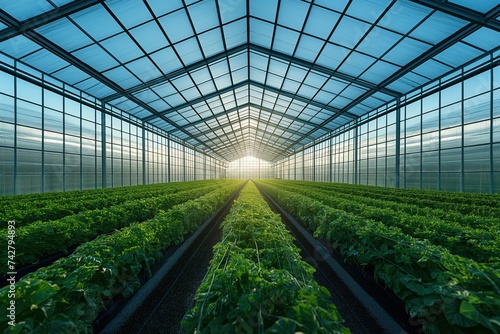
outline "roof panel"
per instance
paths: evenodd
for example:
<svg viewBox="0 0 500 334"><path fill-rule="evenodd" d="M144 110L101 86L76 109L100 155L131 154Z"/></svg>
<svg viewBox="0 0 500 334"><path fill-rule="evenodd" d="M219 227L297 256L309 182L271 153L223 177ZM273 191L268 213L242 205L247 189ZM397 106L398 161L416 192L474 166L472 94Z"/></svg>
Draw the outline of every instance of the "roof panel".
<svg viewBox="0 0 500 334"><path fill-rule="evenodd" d="M340 18L340 14L324 8L316 6L313 6L311 10L310 15L305 25L304 32L322 39L327 40L335 25Z"/></svg>
<svg viewBox="0 0 500 334"><path fill-rule="evenodd" d="M441 53L434 57L434 59L442 62L452 67L457 67L475 58L482 54L480 50L472 47L466 44L460 42L452 46L441 52Z"/></svg>
<svg viewBox="0 0 500 334"><path fill-rule="evenodd" d="M380 26L399 33L406 34L411 30L431 12L432 10L428 8L409 1L398 1L390 8L378 24Z"/></svg>
<svg viewBox="0 0 500 334"><path fill-rule="evenodd" d="M37 50L41 49L41 47L27 38L21 35L17 36L7 40L0 43L0 50L5 53L13 57L18 59L24 56Z"/></svg>
<svg viewBox="0 0 500 334"><path fill-rule="evenodd" d="M280 4L278 16L278 24L297 30L302 30L310 4L304 1L299 2L292 0L281 0Z"/></svg>
<svg viewBox="0 0 500 334"><path fill-rule="evenodd" d="M191 26L191 24L184 8L183 8L160 18L159 21L162 27L168 36L171 43L176 43L183 40L194 36L194 32Z"/></svg>
<svg viewBox="0 0 500 334"><path fill-rule="evenodd" d="M151 53L165 47L169 45L164 33L161 30L156 21L151 21L130 30L133 37L145 51Z"/></svg>
<svg viewBox="0 0 500 334"><path fill-rule="evenodd" d="M172 47L167 47L150 54L150 56L158 67L165 73L168 73L179 69L183 66Z"/></svg>
<svg viewBox="0 0 500 334"><path fill-rule="evenodd" d="M339 24L330 39L330 42L352 49L363 37L366 32L370 29L370 25L364 22L352 18L347 16L343 16Z"/></svg>
<svg viewBox="0 0 500 334"><path fill-rule="evenodd" d="M498 1L496 0L483 0L479 1L473 0L449 0L449 2L454 3L461 6L467 7L480 12L485 13L494 8L494 7L499 5Z"/></svg>
<svg viewBox="0 0 500 334"><path fill-rule="evenodd" d="M247 43L246 20L242 19L223 26L223 29L226 45L228 49Z"/></svg>
<svg viewBox="0 0 500 334"><path fill-rule="evenodd" d="M200 2L196 3L188 7L188 11L196 31L198 34L219 26L219 22L217 8L214 0L207 0Z"/></svg>
<svg viewBox="0 0 500 334"><path fill-rule="evenodd" d="M102 5L96 5L76 13L70 16L81 28L93 38L98 41L123 31L120 26L106 10Z"/></svg>
<svg viewBox="0 0 500 334"><path fill-rule="evenodd" d="M297 44L300 34L296 31L278 26L276 29L276 33L273 44L273 50L284 53L289 55L293 54Z"/></svg>
<svg viewBox="0 0 500 334"><path fill-rule="evenodd" d="M182 7L184 5L183 4L182 0L171 0L167 1L161 0L148 0L148 3L151 8L156 16L159 17L176 10Z"/></svg>
<svg viewBox="0 0 500 334"><path fill-rule="evenodd" d="M164 1L109 0L68 15L53 11L48 22L34 21L19 27L5 15L0 26L0 36L6 36L0 46L3 52L56 77L124 111L157 125L161 129L215 156L230 160L247 152L274 160L351 121L394 99L398 94L410 91L498 47L499 32L492 29L497 21L485 21L477 18L498 4L494 1L455 0L430 8L421 2L381 0L304 1L296 0L250 0L245 7L241 2L208 0ZM37 6L21 6L26 0L7 3L6 8L17 18L28 18L69 2L65 0L41 0ZM445 8L461 11L461 19L442 12ZM490 28L473 27L474 22L485 22ZM464 21L468 12L473 24ZM30 33L31 24L39 35ZM120 98L123 89L129 90Z"/></svg>
<svg viewBox="0 0 500 334"><path fill-rule="evenodd" d="M490 51L493 49L498 47L500 39L500 32L492 30L488 28L481 28L475 32L463 39L463 41L480 48L485 51Z"/></svg>
<svg viewBox="0 0 500 334"><path fill-rule="evenodd" d="M295 53L295 56L302 59L312 62L314 62L322 48L325 43L323 40L313 37L306 35L302 35L300 39L298 47Z"/></svg>
<svg viewBox="0 0 500 334"><path fill-rule="evenodd" d="M415 29L410 33L410 36L423 41L430 43L435 44L441 41L455 32L466 25L468 23L462 20L440 12L435 12Z"/></svg>
<svg viewBox="0 0 500 334"><path fill-rule="evenodd" d="M64 49L68 51L73 51L76 49L92 44L93 42L83 31L73 24L70 20L64 18L43 26L35 30L40 34L58 45Z"/></svg>
<svg viewBox="0 0 500 334"><path fill-rule="evenodd" d="M223 24L236 20L243 17L247 14L246 11L246 6L241 5L241 3L233 1L219 1L218 4L221 17ZM272 1L267 1L268 5L272 3ZM271 7L268 8L271 10Z"/></svg>
<svg viewBox="0 0 500 334"><path fill-rule="evenodd" d="M183 65L188 65L194 63L203 59L203 56L201 52L195 37L190 38L174 45L174 47L179 56L180 60L185 64Z"/></svg>
<svg viewBox="0 0 500 334"><path fill-rule="evenodd" d="M128 29L153 19L148 9L143 2L134 0L121 0L119 1L110 1L106 2L106 4L123 25Z"/></svg>
<svg viewBox="0 0 500 334"><path fill-rule="evenodd" d="M110 69L119 65L118 61L112 57L109 53L97 44L92 44L75 52L71 53L78 58L85 61L89 65L95 69L100 72Z"/></svg>
<svg viewBox="0 0 500 334"><path fill-rule="evenodd" d="M273 24L254 19L250 19L250 42L254 44L259 45L266 48L270 48L272 44L272 40L274 28Z"/></svg>
<svg viewBox="0 0 500 334"><path fill-rule="evenodd" d="M140 57L144 55L144 54L133 40L125 33L122 33L105 40L101 44L103 48L104 48L118 60L122 63L125 63L129 61Z"/></svg>
<svg viewBox="0 0 500 334"><path fill-rule="evenodd" d="M1 8L12 16L19 21L23 21L28 19L34 16L42 14L55 8L49 2L42 0L35 3L31 0L17 0L15 1L2 1Z"/></svg>
<svg viewBox="0 0 500 334"><path fill-rule="evenodd" d="M69 65L69 63L60 58L45 49L41 49L23 58L23 61L35 68L44 68L49 73L51 73L61 69Z"/></svg>
<svg viewBox="0 0 500 334"><path fill-rule="evenodd" d="M221 31L217 28L206 32L202 34L198 35L199 40L202 47L203 53L205 57L208 57L218 53L225 48L224 47Z"/></svg>

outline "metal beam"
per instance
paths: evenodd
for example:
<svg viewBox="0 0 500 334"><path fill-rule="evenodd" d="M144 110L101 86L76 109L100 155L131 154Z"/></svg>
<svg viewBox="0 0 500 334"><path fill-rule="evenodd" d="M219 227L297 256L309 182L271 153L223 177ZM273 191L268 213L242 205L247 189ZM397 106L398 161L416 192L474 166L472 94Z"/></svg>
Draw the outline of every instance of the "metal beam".
<svg viewBox="0 0 500 334"><path fill-rule="evenodd" d="M0 31L0 42L4 41L19 35L35 29L47 24L68 16L75 13L100 3L102 3L106 0L77 0L66 4L60 7L38 15L18 23L15 27L7 23L7 24L11 26Z"/></svg>
<svg viewBox="0 0 500 334"><path fill-rule="evenodd" d="M374 84L336 71L320 65L289 56L285 54L267 49L254 44L244 44L217 54L200 61L194 63L190 65L144 83L137 85L126 90L129 93L134 93L154 86L175 78L186 74L208 64L233 55L248 49L257 52L261 53L301 66L314 70L325 75L337 78L371 90L378 91L388 95L396 97L401 96L401 93ZM121 97L121 94L115 93L100 99L105 102L108 102Z"/></svg>
<svg viewBox="0 0 500 334"><path fill-rule="evenodd" d="M258 87L305 103L310 104L319 108L324 109L330 111L334 113L342 113L346 116L350 117L354 119L358 117L357 116L348 112L342 112L342 110L315 101L302 96L298 95L269 86L250 80L239 83L213 92L206 95L180 105L157 113L158 115L165 116L171 113L187 107L191 106L209 99L231 91L246 85ZM150 121L158 116L151 115L143 119L146 121Z"/></svg>
<svg viewBox="0 0 500 334"><path fill-rule="evenodd" d="M289 62L293 64L298 65L335 78L372 90L377 90L391 96L397 97L402 95L402 93L383 87L377 85L367 81L339 72L327 67L313 63L272 50L253 44L249 44L249 49L270 56Z"/></svg>
<svg viewBox="0 0 500 334"><path fill-rule="evenodd" d="M167 115L171 113L187 107L189 107L199 103L203 102L212 98L217 97L228 92L230 92L241 87L248 85L248 81L244 81L231 86L229 86L192 100L175 107L157 113L157 115L152 115L144 118L145 121L150 121L158 117L158 115L163 116Z"/></svg>
<svg viewBox="0 0 500 334"><path fill-rule="evenodd" d="M256 108L287 119L309 125L314 127L320 124L307 121L303 120L287 114L282 112L277 111L267 107L261 106L257 104L253 103L245 103L245 104L231 108L225 111L211 115L202 119L189 123L186 127L196 126L197 125L208 121L228 114L235 111L249 107Z"/></svg>
<svg viewBox="0 0 500 334"><path fill-rule="evenodd" d="M225 124L217 126L218 127L211 128L202 132L196 132L196 135L193 135L193 138L199 136L206 135L215 131L223 129L231 126L231 123L225 123ZM288 128L281 125L273 124L272 127L276 128L285 132L291 133L295 133L297 132L293 130ZM240 123L249 119L254 120L258 122L262 122L263 121L258 118L253 116L248 116L248 115L244 117L239 119ZM226 135L231 133L235 131L231 131L226 133ZM313 140L314 138L310 137L309 138ZM244 128L242 127L237 130ZM269 125L267 122L266 123Z"/></svg>
<svg viewBox="0 0 500 334"><path fill-rule="evenodd" d="M127 93L131 94L142 90L150 88L154 86L183 75L196 70L201 67L217 61L221 59L230 57L231 56L247 49L247 46L244 44L223 52L222 52L209 57L203 60L199 61L187 66L169 73L165 75L127 89ZM122 95L118 93L115 93L102 98L101 101L108 102L114 100L121 97Z"/></svg>
<svg viewBox="0 0 500 334"><path fill-rule="evenodd" d="M500 32L500 22L495 19L499 15L494 16L488 16L488 12L486 15L476 11L451 3L447 2L445 3L433 0L411 0L411 1L420 5L434 9L453 16L487 28ZM500 5L498 5L492 10L498 12Z"/></svg>
<svg viewBox="0 0 500 334"><path fill-rule="evenodd" d="M288 149L286 148L282 149L278 149L274 146L269 145L263 142L255 142L255 145L258 145L266 147L260 151L270 151L274 153L270 155L268 156L277 155L286 155ZM229 145L220 144L222 145L216 145L212 146L214 152L221 152L217 154L224 154L225 151L230 150L234 147L233 151L244 151L240 149L236 149L236 145L227 146ZM245 146L247 142L248 143L251 142L249 138L247 138L248 136L245 137L237 141L238 147ZM250 127L245 127L244 130L254 130L254 128Z"/></svg>
<svg viewBox="0 0 500 334"><path fill-rule="evenodd" d="M293 93L281 90L277 88L266 85L250 80L250 85L258 87L293 99L327 110L337 114L343 113L343 115L349 117L353 119L357 119L357 116L348 112L344 112L339 109L313 100Z"/></svg>

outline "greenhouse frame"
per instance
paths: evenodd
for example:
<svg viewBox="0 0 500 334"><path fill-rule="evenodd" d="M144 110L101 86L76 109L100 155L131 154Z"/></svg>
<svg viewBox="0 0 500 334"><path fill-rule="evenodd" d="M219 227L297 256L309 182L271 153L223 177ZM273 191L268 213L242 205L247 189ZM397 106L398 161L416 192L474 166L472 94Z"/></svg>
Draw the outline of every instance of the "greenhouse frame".
<svg viewBox="0 0 500 334"><path fill-rule="evenodd" d="M0 0L0 302L0 333L137 334L155 333L258 334L268 333L367 334L500 334L500 0Z"/></svg>
<svg viewBox="0 0 500 334"><path fill-rule="evenodd" d="M272 1L264 7L262 1L55 1L38 1L34 7L27 1L1 1L0 22L1 183L2 195L228 177L271 178L364 184L391 187L494 193L500 190L499 21L500 7L496 1L341 1L332 5L327 1Z"/></svg>

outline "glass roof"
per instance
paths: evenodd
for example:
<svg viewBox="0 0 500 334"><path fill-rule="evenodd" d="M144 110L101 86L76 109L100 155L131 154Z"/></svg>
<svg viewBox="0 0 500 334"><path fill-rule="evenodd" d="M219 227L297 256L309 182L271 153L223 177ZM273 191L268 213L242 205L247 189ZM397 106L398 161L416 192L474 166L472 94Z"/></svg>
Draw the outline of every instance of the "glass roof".
<svg viewBox="0 0 500 334"><path fill-rule="evenodd" d="M39 0L0 0L0 51L90 94L109 104L162 129L203 151L228 162L249 155L269 161L279 160L301 147L395 99L498 47L500 39L500 5L497 0L450 0L446 1L420 0L345 0L341 1L315 0L182 1L178 0Z"/></svg>

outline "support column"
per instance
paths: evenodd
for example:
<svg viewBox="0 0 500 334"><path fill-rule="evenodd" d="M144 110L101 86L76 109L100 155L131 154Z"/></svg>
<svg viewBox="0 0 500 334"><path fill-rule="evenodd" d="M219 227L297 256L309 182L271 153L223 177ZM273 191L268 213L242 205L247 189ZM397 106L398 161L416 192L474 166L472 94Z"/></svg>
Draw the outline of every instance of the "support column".
<svg viewBox="0 0 500 334"><path fill-rule="evenodd" d="M494 90L494 79L493 69L490 70L490 140L489 149L490 153L489 170L489 194L493 194L495 190L500 193L500 189L494 189L494 175L493 142L493 131L494 129L493 124L494 110L493 106L494 96L493 92Z"/></svg>
<svg viewBox="0 0 500 334"><path fill-rule="evenodd" d="M170 135L167 139L167 177L167 182L170 183L171 181L171 146Z"/></svg>
<svg viewBox="0 0 500 334"><path fill-rule="evenodd" d="M461 186L460 191L463 192L465 191L465 176L464 169L465 165L464 160L464 143L465 145L464 136L464 119L465 121L464 112L464 105L465 107L464 98L464 84L462 80L461 85L461 174L460 172L461 178ZM463 76L463 68L461 72L462 78Z"/></svg>
<svg viewBox="0 0 500 334"><path fill-rule="evenodd" d="M356 120L356 125L354 129L354 155L354 169L353 182L354 184L358 184L359 183L358 176L358 130L359 126L357 121Z"/></svg>
<svg viewBox="0 0 500 334"><path fill-rule="evenodd" d="M105 109L105 104L101 102L101 158L101 166L102 188L106 188L107 186L107 165L106 161L107 157L106 146L106 115L104 111Z"/></svg>
<svg viewBox="0 0 500 334"><path fill-rule="evenodd" d="M396 115L395 146L395 186L396 188L400 188L400 145L401 123L401 115L400 98L398 98L396 103L397 103Z"/></svg>
<svg viewBox="0 0 500 334"><path fill-rule="evenodd" d="M146 175L147 177L146 168L146 140L145 136L146 136L145 126L145 122L143 120L141 125L142 133L142 184L147 184Z"/></svg>
<svg viewBox="0 0 500 334"><path fill-rule="evenodd" d="M329 155L328 159L329 163L329 171L328 182L332 183L333 181L333 142L333 138L332 136L329 140Z"/></svg>

